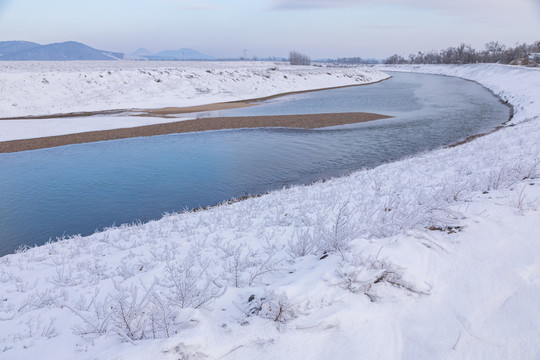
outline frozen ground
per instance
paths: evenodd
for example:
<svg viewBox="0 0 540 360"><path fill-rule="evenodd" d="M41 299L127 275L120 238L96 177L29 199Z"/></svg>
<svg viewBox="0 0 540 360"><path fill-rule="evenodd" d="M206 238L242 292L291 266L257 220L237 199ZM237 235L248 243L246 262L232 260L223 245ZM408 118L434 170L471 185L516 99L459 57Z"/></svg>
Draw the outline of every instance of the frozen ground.
<svg viewBox="0 0 540 360"><path fill-rule="evenodd" d="M540 105L540 71L495 65L400 67L401 71L421 71L466 77L484 85L516 107L513 125L455 148L442 149L326 182L280 190L264 196L203 211L168 215L159 221L110 229L87 237L75 237L0 258L0 358L6 359L359 359L540 359Z"/></svg>

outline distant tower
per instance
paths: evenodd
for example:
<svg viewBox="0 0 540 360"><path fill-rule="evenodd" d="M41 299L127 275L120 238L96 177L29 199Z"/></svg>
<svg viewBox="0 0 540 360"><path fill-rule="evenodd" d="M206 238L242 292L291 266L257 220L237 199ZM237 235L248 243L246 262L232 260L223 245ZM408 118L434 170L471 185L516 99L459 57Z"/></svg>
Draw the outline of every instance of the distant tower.
<svg viewBox="0 0 540 360"><path fill-rule="evenodd" d="M247 49L244 49L243 52L243 59L246 60L247 60Z"/></svg>

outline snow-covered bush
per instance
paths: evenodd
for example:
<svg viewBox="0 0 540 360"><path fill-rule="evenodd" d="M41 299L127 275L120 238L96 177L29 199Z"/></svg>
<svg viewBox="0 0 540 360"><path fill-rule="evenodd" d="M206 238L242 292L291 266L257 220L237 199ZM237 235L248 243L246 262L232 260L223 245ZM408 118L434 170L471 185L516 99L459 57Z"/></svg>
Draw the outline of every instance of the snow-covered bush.
<svg viewBox="0 0 540 360"><path fill-rule="evenodd" d="M246 306L246 316L257 316L262 318L271 320L277 323L284 324L297 317L297 310L295 304L291 304L286 293L282 292L278 294L272 291L267 291L260 297L253 295L251 295L248 300Z"/></svg>
<svg viewBox="0 0 540 360"><path fill-rule="evenodd" d="M359 235L358 225L354 222L348 202L346 202L338 207L334 216L328 224L319 224L319 228L317 232L318 239L317 243L317 247L319 251L324 253L337 252L343 255L345 251L349 248L349 243Z"/></svg>
<svg viewBox="0 0 540 360"><path fill-rule="evenodd" d="M339 280L338 285L344 289L356 294L364 294L374 303L380 296L377 292L377 286L387 285L413 293L425 295L430 293L426 290L420 290L413 284L405 280L403 277L404 270L386 260L377 259L373 259L352 254L347 254L339 264L339 268L336 270Z"/></svg>
<svg viewBox="0 0 540 360"><path fill-rule="evenodd" d="M190 254L184 260L182 264L174 262L168 262L165 269L166 277L159 283L169 291L163 291L167 299L173 304L181 308L189 307L196 309L207 306L213 301L224 293L225 289L214 281L210 280L207 270L209 265L209 260L203 260L199 266L195 266L195 254Z"/></svg>

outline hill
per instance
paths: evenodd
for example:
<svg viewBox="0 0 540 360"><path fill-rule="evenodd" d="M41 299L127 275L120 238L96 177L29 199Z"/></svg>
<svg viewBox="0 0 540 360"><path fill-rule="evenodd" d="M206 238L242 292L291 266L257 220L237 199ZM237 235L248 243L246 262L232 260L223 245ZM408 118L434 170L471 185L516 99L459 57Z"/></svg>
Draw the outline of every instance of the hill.
<svg viewBox="0 0 540 360"><path fill-rule="evenodd" d="M29 49L36 47L41 46L40 44L32 42L24 41L0 41L0 56L12 53Z"/></svg>
<svg viewBox="0 0 540 360"><path fill-rule="evenodd" d="M71 41L56 43L44 45L26 42L7 42L5 48L9 50L15 50L10 52L1 52L0 60L9 61L54 61L77 60L115 60L123 58L123 54L95 49L82 43ZM31 44L35 44L35 46L30 46ZM18 44L10 44L11 43L20 43Z"/></svg>
<svg viewBox="0 0 540 360"><path fill-rule="evenodd" d="M129 56L134 57L139 57L150 56L154 54L150 51L144 48L140 48L135 51L129 54Z"/></svg>
<svg viewBox="0 0 540 360"><path fill-rule="evenodd" d="M143 55L150 60L217 60L217 58L212 56L201 53L193 49L187 48L183 48L176 50L165 50L153 55Z"/></svg>

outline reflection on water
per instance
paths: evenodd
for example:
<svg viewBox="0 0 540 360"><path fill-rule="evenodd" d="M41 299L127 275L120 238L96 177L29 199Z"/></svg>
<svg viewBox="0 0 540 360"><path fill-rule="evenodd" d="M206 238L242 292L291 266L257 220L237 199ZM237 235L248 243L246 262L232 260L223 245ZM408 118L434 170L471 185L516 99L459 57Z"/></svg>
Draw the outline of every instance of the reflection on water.
<svg viewBox="0 0 540 360"><path fill-rule="evenodd" d="M319 130L273 129L229 130L170 135L84 144L10 154L0 154L0 254L11 252L21 244L42 244L50 238L75 234L87 235L104 227L139 220L144 221L160 218L163 213L218 203L226 199L345 174L363 167L369 167L456 142L472 134L488 131L507 120L509 112L490 92L474 83L448 77L412 74L397 74L390 80L373 85L299 94L272 100L260 106L216 112L206 115L224 115L231 116L363 111L396 116L390 119Z"/></svg>

